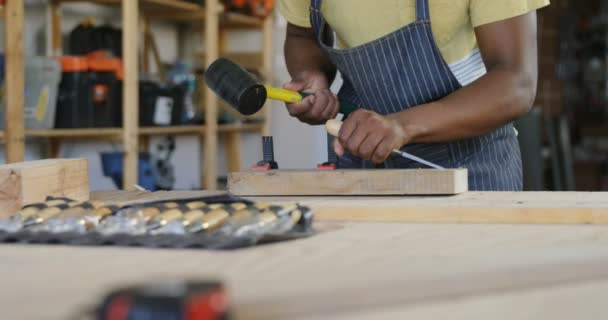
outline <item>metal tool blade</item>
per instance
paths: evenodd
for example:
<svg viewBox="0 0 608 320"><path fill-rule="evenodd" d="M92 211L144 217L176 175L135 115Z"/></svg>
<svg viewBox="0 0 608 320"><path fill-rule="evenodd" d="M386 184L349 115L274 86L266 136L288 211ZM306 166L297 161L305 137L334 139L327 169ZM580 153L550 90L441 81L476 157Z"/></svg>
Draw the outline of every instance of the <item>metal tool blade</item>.
<svg viewBox="0 0 608 320"><path fill-rule="evenodd" d="M418 157L406 152L396 149L395 148L392 152L399 155L403 157L417 162L436 169L446 169L443 167L438 165Z"/></svg>

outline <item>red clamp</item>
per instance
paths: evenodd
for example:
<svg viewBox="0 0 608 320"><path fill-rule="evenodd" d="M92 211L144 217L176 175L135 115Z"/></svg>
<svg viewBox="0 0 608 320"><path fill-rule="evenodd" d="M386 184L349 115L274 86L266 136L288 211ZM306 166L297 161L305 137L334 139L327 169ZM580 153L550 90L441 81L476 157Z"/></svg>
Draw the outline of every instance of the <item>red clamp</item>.
<svg viewBox="0 0 608 320"><path fill-rule="evenodd" d="M337 168L337 167L336 163L332 162L324 162L326 163L318 164L316 168L318 172L319 171L327 171L336 170Z"/></svg>
<svg viewBox="0 0 608 320"><path fill-rule="evenodd" d="M276 169L279 167L275 164L273 167L273 164L269 162L258 162L258 163L252 166L251 169L254 171L269 171L271 170Z"/></svg>

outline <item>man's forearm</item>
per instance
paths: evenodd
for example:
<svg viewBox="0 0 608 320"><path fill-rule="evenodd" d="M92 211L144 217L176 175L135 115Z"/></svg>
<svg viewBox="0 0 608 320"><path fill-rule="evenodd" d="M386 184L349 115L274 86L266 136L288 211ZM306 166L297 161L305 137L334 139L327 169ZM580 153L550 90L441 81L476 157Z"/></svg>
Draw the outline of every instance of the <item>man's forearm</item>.
<svg viewBox="0 0 608 320"><path fill-rule="evenodd" d="M336 74L335 66L331 62L322 52L318 45L312 30L308 28L303 28L288 24L284 49L285 57L288 70L293 79L299 79L307 73L313 72L317 73L321 73L325 75L329 84L333 81Z"/></svg>
<svg viewBox="0 0 608 320"><path fill-rule="evenodd" d="M536 80L525 73L520 73L506 70L494 69L475 82L457 91L441 100L409 109L388 116L399 123L411 137L411 143L431 143L451 141L483 135L518 118L529 110L535 97Z"/></svg>

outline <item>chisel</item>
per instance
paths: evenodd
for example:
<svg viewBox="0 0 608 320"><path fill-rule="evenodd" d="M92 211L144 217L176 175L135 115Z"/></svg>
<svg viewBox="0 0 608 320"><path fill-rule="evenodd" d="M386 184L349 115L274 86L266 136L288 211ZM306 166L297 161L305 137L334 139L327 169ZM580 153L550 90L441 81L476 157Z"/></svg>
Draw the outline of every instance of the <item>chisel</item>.
<svg viewBox="0 0 608 320"><path fill-rule="evenodd" d="M438 165L418 157L406 152L396 149L392 149L392 153L414 161L436 169L446 169L443 167ZM326 129L328 133L335 137L338 137L340 129L342 125L342 121L334 119L326 121Z"/></svg>

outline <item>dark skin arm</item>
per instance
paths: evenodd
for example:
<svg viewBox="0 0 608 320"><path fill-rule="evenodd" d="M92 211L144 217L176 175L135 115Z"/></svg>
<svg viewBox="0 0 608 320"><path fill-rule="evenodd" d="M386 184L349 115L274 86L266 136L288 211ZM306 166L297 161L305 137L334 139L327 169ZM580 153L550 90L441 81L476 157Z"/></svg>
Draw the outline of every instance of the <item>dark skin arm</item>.
<svg viewBox="0 0 608 320"><path fill-rule="evenodd" d="M367 110L359 110L351 114L342 127L335 146L337 154L343 154L344 148L356 156L381 164L389 155L392 149L411 143L436 143L468 138L485 134L520 117L529 111L536 95L537 71L536 13L532 12L521 16L475 28L479 48L488 72L475 82L455 92L441 100L385 116Z"/></svg>
<svg viewBox="0 0 608 320"><path fill-rule="evenodd" d="M339 109L338 98L329 89L330 85L334 80L336 73L335 67L322 53L317 43L312 29L299 27L288 23L284 48L287 67L293 80L284 87L288 89L313 93L314 95L306 97L301 103L287 105L288 110L291 115L308 124L322 124L329 119L335 118Z"/></svg>

